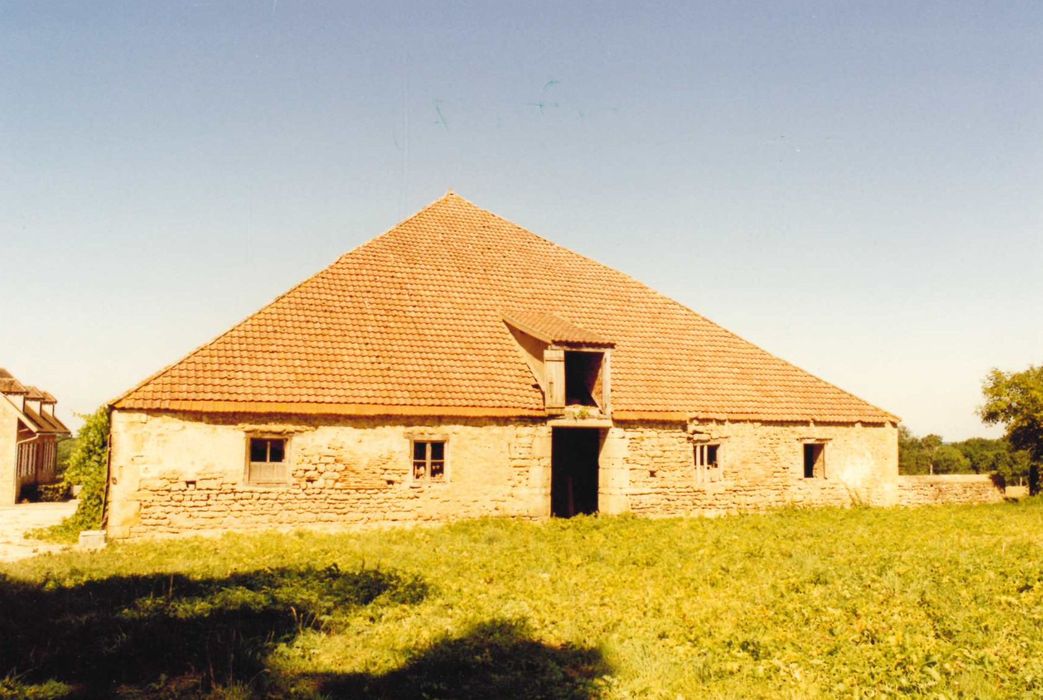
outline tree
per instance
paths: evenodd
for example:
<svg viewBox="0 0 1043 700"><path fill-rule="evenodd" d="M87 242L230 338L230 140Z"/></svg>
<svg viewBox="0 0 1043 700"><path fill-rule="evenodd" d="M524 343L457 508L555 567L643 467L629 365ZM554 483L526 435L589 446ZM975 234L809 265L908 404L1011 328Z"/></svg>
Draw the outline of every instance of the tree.
<svg viewBox="0 0 1043 700"><path fill-rule="evenodd" d="M1005 482L1013 484L1015 480L1027 478L1031 459L1025 450L1015 451L1005 438L995 439L977 437L951 444L962 452L969 459L971 469L976 473L995 474L1003 477Z"/></svg>
<svg viewBox="0 0 1043 700"><path fill-rule="evenodd" d="M928 465L928 473L932 474L936 472L935 465L935 455L939 448L943 447L943 441L942 437L936 434L929 434L921 438L920 442L925 453Z"/></svg>
<svg viewBox="0 0 1043 700"><path fill-rule="evenodd" d="M933 454L933 473L940 474L947 474L966 473L971 471L971 461L956 447L950 444L946 444L938 447Z"/></svg>
<svg viewBox="0 0 1043 700"><path fill-rule="evenodd" d="M899 472L903 474L928 474L930 469L930 457L925 450L921 440L914 435L906 426L900 425L898 430L899 456Z"/></svg>
<svg viewBox="0 0 1043 700"><path fill-rule="evenodd" d="M985 403L979 409L979 415L986 424L1004 424L1007 438L1013 448L1027 451L1031 459L1029 474L1029 486L1032 496L1040 492L1039 465L1043 458L1043 366L1030 366L1026 371L1005 373L995 368L988 374L983 384Z"/></svg>

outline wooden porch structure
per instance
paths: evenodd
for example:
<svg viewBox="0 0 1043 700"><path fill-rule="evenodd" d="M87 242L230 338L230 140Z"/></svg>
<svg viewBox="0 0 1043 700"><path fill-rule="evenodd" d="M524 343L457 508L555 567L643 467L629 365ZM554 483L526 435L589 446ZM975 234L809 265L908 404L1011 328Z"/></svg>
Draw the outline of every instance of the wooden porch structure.
<svg viewBox="0 0 1043 700"><path fill-rule="evenodd" d="M17 503L26 487L50 483L56 481L57 455L57 443L60 438L70 436L70 431L54 414L56 399L48 392L22 384L4 369L0 368L0 506Z"/></svg>

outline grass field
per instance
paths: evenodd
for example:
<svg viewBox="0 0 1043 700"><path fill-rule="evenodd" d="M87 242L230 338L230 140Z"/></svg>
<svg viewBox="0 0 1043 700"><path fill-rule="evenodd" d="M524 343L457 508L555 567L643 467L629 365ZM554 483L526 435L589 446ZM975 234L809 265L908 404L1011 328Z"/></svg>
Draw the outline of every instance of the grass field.
<svg viewBox="0 0 1043 700"><path fill-rule="evenodd" d="M113 546L99 554L74 553L42 557L0 569L0 694L154 697L461 697L664 698L741 697L876 697L910 693L936 697L1043 697L1043 502L996 506L792 511L704 520L581 519L540 523L477 520L443 527L358 534L258 534Z"/></svg>

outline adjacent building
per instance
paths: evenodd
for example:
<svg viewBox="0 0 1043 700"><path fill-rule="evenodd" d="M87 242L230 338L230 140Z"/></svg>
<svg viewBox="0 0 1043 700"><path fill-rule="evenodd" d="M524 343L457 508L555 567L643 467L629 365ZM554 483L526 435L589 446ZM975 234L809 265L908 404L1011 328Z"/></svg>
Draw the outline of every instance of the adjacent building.
<svg viewBox="0 0 1043 700"><path fill-rule="evenodd" d="M24 385L5 369L0 368L0 506L12 505L20 500L27 488L56 481L57 443L59 439L70 435L68 428L56 417L54 410L57 401L52 395L33 386Z"/></svg>

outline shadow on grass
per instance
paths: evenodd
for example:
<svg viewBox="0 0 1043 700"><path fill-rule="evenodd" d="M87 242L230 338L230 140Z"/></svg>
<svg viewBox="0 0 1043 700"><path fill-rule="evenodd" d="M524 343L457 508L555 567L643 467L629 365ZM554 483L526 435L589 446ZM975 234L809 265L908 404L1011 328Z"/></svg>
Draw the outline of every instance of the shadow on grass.
<svg viewBox="0 0 1043 700"><path fill-rule="evenodd" d="M172 698L209 696L264 697L385 698L545 698L576 700L593 697L596 679L609 671L598 650L536 642L522 622L493 620L417 651L404 666L382 675L334 674L273 677L266 664L275 645L291 640L303 630L336 630L351 612L366 606L416 604L426 598L429 589L422 579L385 570L342 571L335 567L319 569L305 567L255 571L218 578L196 579L177 574L120 576L69 584L46 581L40 586L0 576L0 697Z"/></svg>
<svg viewBox="0 0 1043 700"><path fill-rule="evenodd" d="M340 674L317 675L298 679L297 691L306 695L317 694L331 698L427 699L436 698L463 700L494 698L519 698L581 700L594 697L597 678L611 671L598 649L549 645L533 640L524 624L508 620L495 620L477 625L460 637L447 637L419 652L403 666L384 675Z"/></svg>
<svg viewBox="0 0 1043 700"><path fill-rule="evenodd" d="M273 647L307 629L327 629L337 625L338 616L367 605L417 603L428 595L424 581L388 571L366 569L347 572L331 567L265 570L208 579L193 579L178 574L113 577L64 586L49 581L37 586L0 576L0 695L18 696L32 684L64 684L68 695L79 697L108 697L116 693L140 697L173 697L201 693L224 686L246 686L252 694L264 692L270 684L265 662Z"/></svg>

